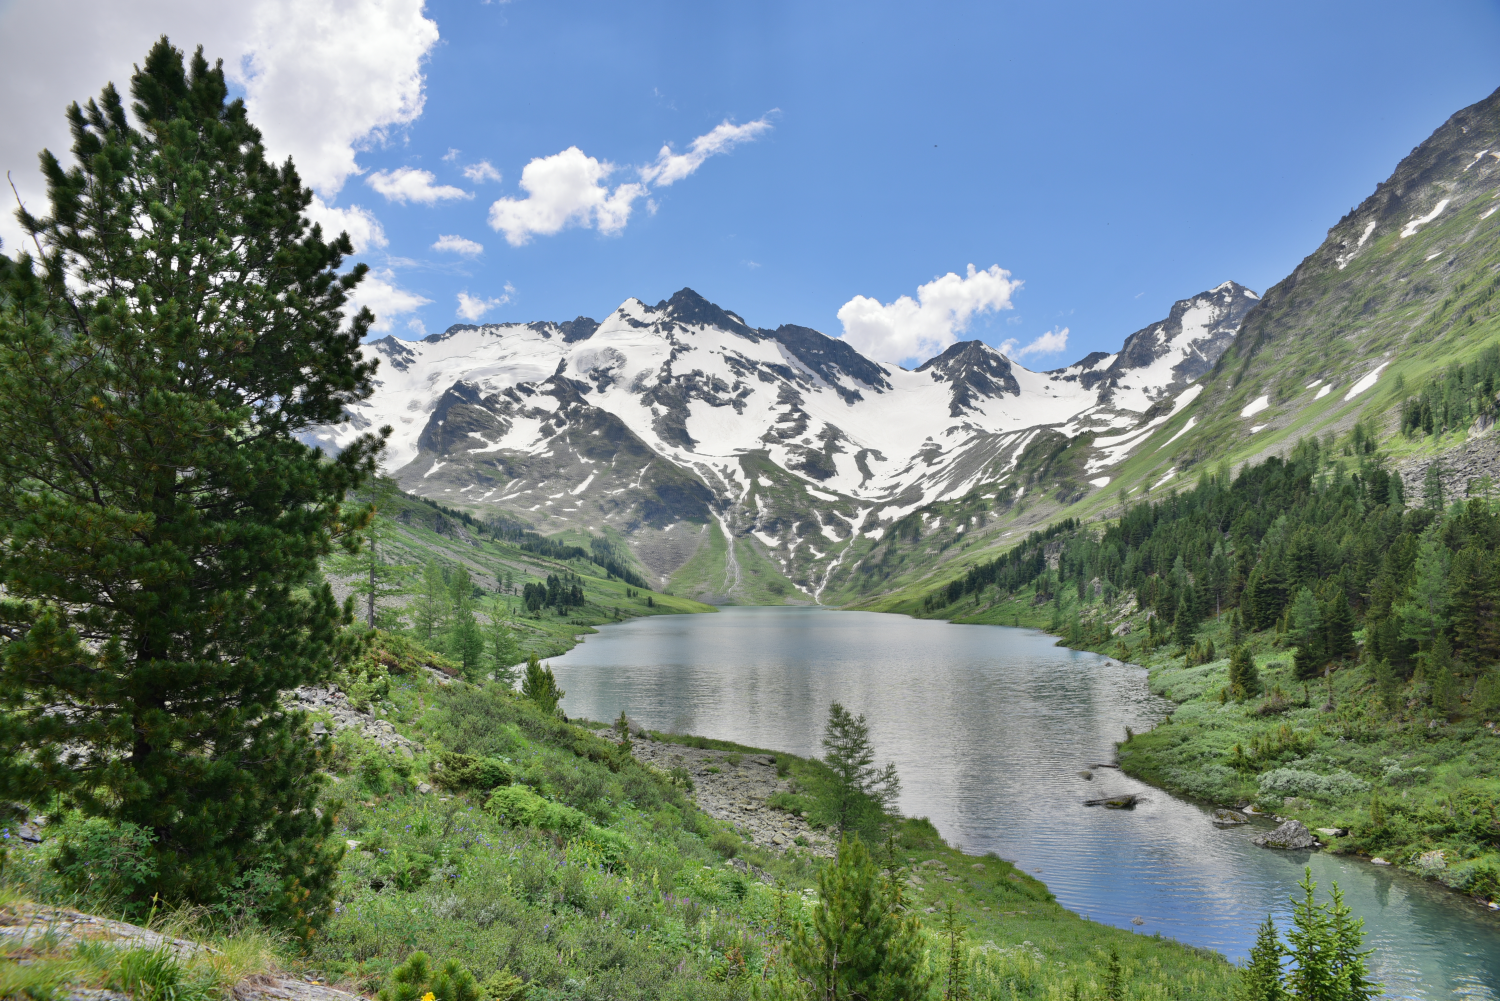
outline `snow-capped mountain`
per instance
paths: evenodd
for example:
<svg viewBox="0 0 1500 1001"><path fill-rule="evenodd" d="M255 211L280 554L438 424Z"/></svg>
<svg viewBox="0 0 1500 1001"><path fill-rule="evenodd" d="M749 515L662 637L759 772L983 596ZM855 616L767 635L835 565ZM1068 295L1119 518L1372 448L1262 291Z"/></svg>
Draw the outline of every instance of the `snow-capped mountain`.
<svg viewBox="0 0 1500 1001"><path fill-rule="evenodd" d="M653 307L631 298L603 321L458 326L416 342L388 337L366 346L381 357L376 394L351 410L345 423L317 435L319 445L336 448L364 428L393 426L387 465L406 490L482 514L506 514L546 532L612 527L631 537L644 564L665 579L709 540L724 548L725 580L698 592L732 597L748 586L742 564L784 575L812 593L825 584L852 536L874 534L924 504L1003 483L1030 440L1045 429L1131 436L1185 405L1194 383L1225 350L1256 295L1228 281L1217 288L1177 303L1167 319L1130 335L1116 355L1095 354L1072 366L1049 372L1033 372L979 341L960 342L913 371L874 363L844 342L805 327L756 328L687 289ZM1102 437L1090 471L1104 470L1128 452L1128 444Z"/></svg>

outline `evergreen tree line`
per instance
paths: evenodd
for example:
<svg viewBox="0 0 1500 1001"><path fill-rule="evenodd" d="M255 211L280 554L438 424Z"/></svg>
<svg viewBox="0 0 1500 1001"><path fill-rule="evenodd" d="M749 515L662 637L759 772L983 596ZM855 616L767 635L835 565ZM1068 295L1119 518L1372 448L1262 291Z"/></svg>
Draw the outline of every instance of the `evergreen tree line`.
<svg viewBox="0 0 1500 1001"><path fill-rule="evenodd" d="M1407 436L1439 434L1468 427L1477 418L1493 419L1496 413L1496 393L1500 386L1500 345L1490 345L1474 362L1454 364L1430 380L1420 392L1404 400L1400 408L1400 428Z"/></svg>
<svg viewBox="0 0 1500 1001"><path fill-rule="evenodd" d="M525 607L528 612L536 612L545 607L554 607L561 613L570 607L582 607L586 601L580 578L565 571L564 575L549 574L545 582L528 583L524 586L522 596Z"/></svg>
<svg viewBox="0 0 1500 1001"><path fill-rule="evenodd" d="M1298 674L1307 678L1356 655L1355 631L1362 623L1366 630L1365 658L1401 682L1428 666L1424 679L1441 687L1500 660L1500 515L1485 498L1469 498L1446 507L1439 483L1424 491L1424 507L1407 507L1399 477L1381 467L1381 457L1358 447L1353 433L1345 443L1301 440L1288 458L1272 457L1233 476L1222 466L1186 492L1127 507L1118 521L1096 532L1063 522L928 596L923 606L932 610L992 587L998 599L1034 584L1039 595L1072 585L1083 600L1129 593L1151 614L1151 640L1194 647L1193 632L1206 618L1234 612L1242 628L1290 634ZM1048 542L1056 558L1056 571L1046 569Z"/></svg>
<svg viewBox="0 0 1500 1001"><path fill-rule="evenodd" d="M444 566L433 560L425 564L421 581L410 605L414 630L429 647L440 649L457 662L466 679L476 680L489 670L498 678L512 680L511 668L520 660L520 648L513 631L505 622L510 610L500 599L492 596L481 605L485 592L474 583L466 567ZM482 625L475 617L482 610L487 621Z"/></svg>
<svg viewBox="0 0 1500 1001"><path fill-rule="evenodd" d="M559 561L578 559L590 561L611 575L634 587L647 587L646 581L628 567L628 559L608 537L591 536L589 549L544 537L517 522L501 517L489 521L489 530L493 537L512 543L524 551Z"/></svg>

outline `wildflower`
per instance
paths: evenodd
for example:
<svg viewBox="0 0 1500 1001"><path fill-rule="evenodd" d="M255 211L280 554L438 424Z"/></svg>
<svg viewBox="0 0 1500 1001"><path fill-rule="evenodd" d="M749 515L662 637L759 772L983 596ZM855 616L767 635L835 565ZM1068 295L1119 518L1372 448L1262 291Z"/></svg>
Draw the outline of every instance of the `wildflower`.
<svg viewBox="0 0 1500 1001"><path fill-rule="evenodd" d="M435 1001L435 995L430 991L423 995L421 1001Z"/></svg>

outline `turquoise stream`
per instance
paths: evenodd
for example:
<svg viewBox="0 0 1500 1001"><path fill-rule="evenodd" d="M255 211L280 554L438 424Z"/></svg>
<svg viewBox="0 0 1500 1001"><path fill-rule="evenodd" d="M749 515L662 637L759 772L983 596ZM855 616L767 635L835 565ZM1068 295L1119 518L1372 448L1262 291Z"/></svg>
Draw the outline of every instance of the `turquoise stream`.
<svg viewBox="0 0 1500 1001"><path fill-rule="evenodd" d="M1290 897L1306 865L1324 889L1335 879L1366 926L1377 972L1393 998L1500 998L1500 920L1460 895L1366 862L1319 852L1273 852L1250 844L1255 828L1216 829L1204 809L1101 767L1086 781L1077 773L1112 760L1113 742L1160 719L1168 704L1148 692L1144 670L1060 647L1040 632L993 626L961 626L900 616L803 608L727 608L716 614L659 616L606 627L554 662L568 714L609 721L623 709L649 728L710 736L803 755L817 755L822 724L832 700L867 715L881 760L894 759L902 776L902 812L931 818L948 840L973 853L993 852L1039 875L1064 905L1085 916L1145 934L1157 933L1242 959L1268 911L1285 927ZM1083 807L1088 796L1139 792L1145 799L1133 812Z"/></svg>

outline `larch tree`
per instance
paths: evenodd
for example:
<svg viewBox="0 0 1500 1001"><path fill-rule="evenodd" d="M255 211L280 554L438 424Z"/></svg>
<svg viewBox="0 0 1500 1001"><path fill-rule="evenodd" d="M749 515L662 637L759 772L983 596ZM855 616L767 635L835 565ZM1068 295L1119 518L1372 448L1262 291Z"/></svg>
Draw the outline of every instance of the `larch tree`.
<svg viewBox="0 0 1500 1001"><path fill-rule="evenodd" d="M333 815L316 812L321 757L304 717L279 705L280 692L325 679L352 651L345 627L353 615L318 578L318 562L341 541L352 544L366 515L342 504L371 475L386 433L360 436L331 461L297 439L308 428L340 421L347 406L369 395L375 365L358 350L374 319L367 309L346 316L347 300L368 269L341 270L353 248L346 234L329 240L304 215L312 197L291 163L271 164L240 100L230 101L222 70L197 53L188 61L162 37L130 80L130 109L112 84L96 100L68 108L74 165L40 154L51 208L46 216L17 212L36 255L0 256L0 737L0 798L138 825L150 838L157 874L137 888L137 901L212 903L230 888L273 885L256 906L305 931L323 915L342 844L330 838Z"/></svg>

